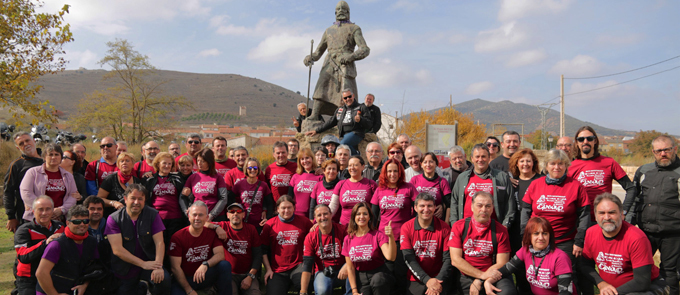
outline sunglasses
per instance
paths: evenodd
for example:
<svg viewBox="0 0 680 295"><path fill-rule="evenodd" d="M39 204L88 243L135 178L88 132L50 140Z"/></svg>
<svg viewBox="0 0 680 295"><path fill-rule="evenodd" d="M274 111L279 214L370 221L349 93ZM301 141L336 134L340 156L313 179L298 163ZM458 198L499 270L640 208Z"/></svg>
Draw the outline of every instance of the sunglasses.
<svg viewBox="0 0 680 295"><path fill-rule="evenodd" d="M343 97L343 100L348 100L346 99L352 98L351 94L350 96L347 96Z"/></svg>
<svg viewBox="0 0 680 295"><path fill-rule="evenodd" d="M396 151L389 151L389 154L392 155L398 154L402 154L402 152L398 150Z"/></svg>
<svg viewBox="0 0 680 295"><path fill-rule="evenodd" d="M594 142L596 138L595 136L589 136L585 137L578 137L575 139L579 142L584 142L586 140L590 142Z"/></svg>
<svg viewBox="0 0 680 295"><path fill-rule="evenodd" d="M487 147L499 147L498 143L486 143Z"/></svg>
<svg viewBox="0 0 680 295"><path fill-rule="evenodd" d="M232 209L227 211L229 212L227 213L234 214L239 214L245 212L241 209Z"/></svg>
<svg viewBox="0 0 680 295"><path fill-rule="evenodd" d="M72 223L76 225L80 225L81 223L88 224L89 224L90 220L88 219L75 219L71 220L68 220Z"/></svg>
<svg viewBox="0 0 680 295"><path fill-rule="evenodd" d="M100 145L100 149L109 148L110 148L115 144L109 143L105 144Z"/></svg>
<svg viewBox="0 0 680 295"><path fill-rule="evenodd" d="M188 143L191 144L200 144L201 142L197 140L189 140Z"/></svg>
<svg viewBox="0 0 680 295"><path fill-rule="evenodd" d="M248 169L246 170L257 170L260 168L256 166L251 166L246 168Z"/></svg>
<svg viewBox="0 0 680 295"><path fill-rule="evenodd" d="M68 156L64 156L63 155L62 160L64 159L68 159L71 160L73 159Z"/></svg>

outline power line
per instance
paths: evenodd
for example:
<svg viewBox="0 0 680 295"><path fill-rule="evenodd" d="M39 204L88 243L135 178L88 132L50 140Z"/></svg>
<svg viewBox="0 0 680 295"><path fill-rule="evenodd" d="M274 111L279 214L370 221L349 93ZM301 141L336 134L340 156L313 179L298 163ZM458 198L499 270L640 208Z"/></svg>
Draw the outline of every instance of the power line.
<svg viewBox="0 0 680 295"><path fill-rule="evenodd" d="M673 70L680 68L680 66L678 66L662 71L651 74L637 78L610 85L593 89L588 90L579 92L565 94L564 96L576 95L603 89L616 86L627 83L631 82L645 78L656 75Z"/></svg>
<svg viewBox="0 0 680 295"><path fill-rule="evenodd" d="M575 80L589 79L593 79L607 77L619 75L639 70L654 66L677 58L680 58L680 55L673 57L659 62L642 67L622 72L604 75L599 76L585 77L569 78L565 77L564 79Z"/></svg>

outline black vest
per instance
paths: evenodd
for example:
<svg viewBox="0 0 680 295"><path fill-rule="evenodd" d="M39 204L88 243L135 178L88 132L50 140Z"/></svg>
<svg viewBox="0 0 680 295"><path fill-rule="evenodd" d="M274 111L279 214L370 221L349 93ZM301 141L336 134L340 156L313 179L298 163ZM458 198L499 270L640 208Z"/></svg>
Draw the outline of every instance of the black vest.
<svg viewBox="0 0 680 295"><path fill-rule="evenodd" d="M94 237L88 236L83 242L83 251L81 256L78 250L75 242L64 235L52 242L58 242L60 247L60 256L58 261L54 266L50 273L54 287L58 293L72 293L71 288L76 285L84 270L93 258L95 250L97 246L97 242ZM46 293L41 286L37 283L36 290L41 292Z"/></svg>
<svg viewBox="0 0 680 295"><path fill-rule="evenodd" d="M136 229L137 235L135 235L135 229L131 219L125 208L120 209L109 216L117 223L121 231L122 245L124 249L134 255L137 241L139 242L144 253L150 259L155 259L156 249L151 230L152 225L158 214L157 210L149 206L145 206L138 218L136 222ZM119 276L125 276L128 272L131 265L115 255L111 255L111 263L112 271Z"/></svg>

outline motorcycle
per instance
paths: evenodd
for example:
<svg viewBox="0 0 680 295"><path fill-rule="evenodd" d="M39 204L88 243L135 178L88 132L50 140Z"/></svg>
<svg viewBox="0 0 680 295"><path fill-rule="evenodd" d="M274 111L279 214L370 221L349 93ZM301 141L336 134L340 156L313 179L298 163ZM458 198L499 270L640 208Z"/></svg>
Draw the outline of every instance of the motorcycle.
<svg viewBox="0 0 680 295"><path fill-rule="evenodd" d="M31 124L32 128L30 134L36 143L45 142L45 143L50 142L50 138L47 134L48 130L44 125L45 124L41 123L37 125L35 125Z"/></svg>
<svg viewBox="0 0 680 295"><path fill-rule="evenodd" d="M75 135L71 132L63 130L60 130L57 127L58 132L56 137L55 139L55 143L60 144L72 145L86 139L88 137L83 134Z"/></svg>
<svg viewBox="0 0 680 295"><path fill-rule="evenodd" d="M15 126L13 125L7 125L6 123L2 122L0 122L0 140L3 140L8 141L12 140L12 133L14 132L15 128Z"/></svg>

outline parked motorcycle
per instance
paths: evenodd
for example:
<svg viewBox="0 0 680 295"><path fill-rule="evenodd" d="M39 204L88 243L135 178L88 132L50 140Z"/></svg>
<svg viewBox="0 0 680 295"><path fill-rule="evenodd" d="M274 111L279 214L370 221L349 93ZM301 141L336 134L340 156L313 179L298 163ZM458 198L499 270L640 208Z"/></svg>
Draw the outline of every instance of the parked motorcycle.
<svg viewBox="0 0 680 295"><path fill-rule="evenodd" d="M57 127L58 132L56 137L55 139L55 143L60 144L72 145L86 139L88 138L83 134L75 135L71 132L63 130L60 130Z"/></svg>
<svg viewBox="0 0 680 295"><path fill-rule="evenodd" d="M14 132L15 128L15 126L13 125L7 125L6 123L2 122L0 122L0 140L4 140L8 141L12 140L12 133Z"/></svg>
<svg viewBox="0 0 680 295"><path fill-rule="evenodd" d="M32 128L30 134L36 143L45 142L45 143L50 142L50 138L47 134L48 130L44 125L43 123L38 123L40 124L36 125L31 124Z"/></svg>

